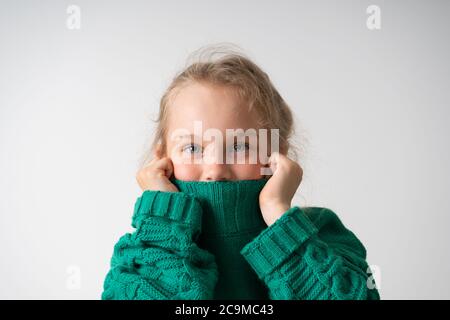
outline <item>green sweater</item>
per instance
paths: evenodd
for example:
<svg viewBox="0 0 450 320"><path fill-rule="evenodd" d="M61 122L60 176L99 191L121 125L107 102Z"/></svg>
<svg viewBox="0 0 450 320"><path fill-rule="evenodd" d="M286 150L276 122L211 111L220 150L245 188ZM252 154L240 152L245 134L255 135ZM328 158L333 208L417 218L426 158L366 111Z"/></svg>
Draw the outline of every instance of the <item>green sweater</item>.
<svg viewBox="0 0 450 320"><path fill-rule="evenodd" d="M302 208L295 206L286 211L278 220L269 227L265 224L260 211L258 197L267 180L214 181L210 182L172 180L181 192L144 191L135 204L132 225L136 231L122 236L116 244L110 263L111 267L105 278L102 299L283 299L287 300L336 299L380 299L378 291L367 287L369 275L365 248L355 235L344 226L334 212L325 208L314 207Z"/></svg>

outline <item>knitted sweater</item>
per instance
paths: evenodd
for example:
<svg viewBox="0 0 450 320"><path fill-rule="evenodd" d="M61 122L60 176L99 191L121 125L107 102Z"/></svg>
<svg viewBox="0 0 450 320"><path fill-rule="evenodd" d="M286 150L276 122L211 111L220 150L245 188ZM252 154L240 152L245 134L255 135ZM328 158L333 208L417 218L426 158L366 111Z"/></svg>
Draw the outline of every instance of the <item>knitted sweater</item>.
<svg viewBox="0 0 450 320"><path fill-rule="evenodd" d="M367 287L369 274L365 248L355 235L345 227L335 213L329 209L317 207L302 208L293 206L269 227L264 222L259 206L258 196L268 179L252 180L203 182L197 181L181 181L172 177L171 181L181 192L144 191L135 203L132 224L136 231L122 236L116 244L110 263L110 269L105 278L102 299L283 299L287 300L296 299L306 300L317 299L380 299L378 291Z"/></svg>

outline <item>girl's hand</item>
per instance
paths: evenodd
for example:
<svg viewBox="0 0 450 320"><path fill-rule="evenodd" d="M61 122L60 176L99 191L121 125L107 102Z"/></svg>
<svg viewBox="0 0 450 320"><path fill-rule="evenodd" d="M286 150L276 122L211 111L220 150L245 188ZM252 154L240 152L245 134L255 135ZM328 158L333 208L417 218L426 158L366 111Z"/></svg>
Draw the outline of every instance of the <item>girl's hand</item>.
<svg viewBox="0 0 450 320"><path fill-rule="evenodd" d="M260 193L259 200L260 208L264 219L267 225L270 226L279 218L289 209L291 208L291 201L302 179L303 171L298 163L275 151L269 159L269 164L273 174L269 179Z"/></svg>
<svg viewBox="0 0 450 320"><path fill-rule="evenodd" d="M161 191L178 192L179 190L171 183L169 179L173 173L173 164L170 158L161 156L161 148L159 144L154 152L154 159L145 167L138 171L136 178L139 185L143 191L150 190L157 191Z"/></svg>

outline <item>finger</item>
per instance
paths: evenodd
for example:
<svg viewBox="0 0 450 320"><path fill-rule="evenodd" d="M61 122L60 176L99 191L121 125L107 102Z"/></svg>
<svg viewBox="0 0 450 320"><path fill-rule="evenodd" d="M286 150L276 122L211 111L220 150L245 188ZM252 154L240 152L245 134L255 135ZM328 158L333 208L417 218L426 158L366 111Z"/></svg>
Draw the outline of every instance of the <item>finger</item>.
<svg viewBox="0 0 450 320"><path fill-rule="evenodd" d="M280 161L280 154L277 152L273 152L275 153L272 153L269 159L269 166L274 174L277 169L278 165Z"/></svg>
<svg viewBox="0 0 450 320"><path fill-rule="evenodd" d="M158 160L157 160L154 165L155 169L159 169L164 170L166 176L169 177L172 175L173 171L173 166L171 160L168 158L162 158Z"/></svg>
<svg viewBox="0 0 450 320"><path fill-rule="evenodd" d="M172 175L174 170L173 168L173 164L171 160L169 159L167 160L166 169L166 174L169 179Z"/></svg>
<svg viewBox="0 0 450 320"><path fill-rule="evenodd" d="M272 162L276 162L278 161L280 157L280 153L276 152L273 152L269 158L269 163Z"/></svg>
<svg viewBox="0 0 450 320"><path fill-rule="evenodd" d="M155 148L154 153L153 153L156 158L161 158L162 156L162 147L161 143L158 143Z"/></svg>
<svg viewBox="0 0 450 320"><path fill-rule="evenodd" d="M155 157L149 162L149 163L144 166L144 168L151 167L155 164L155 162L159 160L159 158Z"/></svg>

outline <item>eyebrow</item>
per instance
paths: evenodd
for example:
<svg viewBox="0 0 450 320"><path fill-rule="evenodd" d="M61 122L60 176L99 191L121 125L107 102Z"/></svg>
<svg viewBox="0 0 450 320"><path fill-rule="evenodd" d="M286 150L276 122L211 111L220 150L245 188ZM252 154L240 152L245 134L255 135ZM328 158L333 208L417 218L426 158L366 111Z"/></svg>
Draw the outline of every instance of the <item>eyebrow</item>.
<svg viewBox="0 0 450 320"><path fill-rule="evenodd" d="M196 137L200 140L203 140L201 139L202 137L197 136L193 134L185 134L183 135L176 135L175 138L192 138ZM235 134L235 135L230 136L233 138L237 138L240 136ZM246 141L249 137L248 136L244 136L246 139Z"/></svg>
<svg viewBox="0 0 450 320"><path fill-rule="evenodd" d="M187 134L183 135L178 135L174 137L176 138L191 138L196 137L196 135L192 134ZM201 138L197 136L199 138L199 139Z"/></svg>

